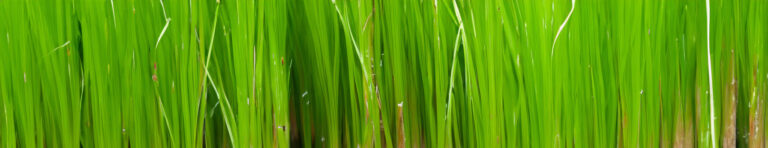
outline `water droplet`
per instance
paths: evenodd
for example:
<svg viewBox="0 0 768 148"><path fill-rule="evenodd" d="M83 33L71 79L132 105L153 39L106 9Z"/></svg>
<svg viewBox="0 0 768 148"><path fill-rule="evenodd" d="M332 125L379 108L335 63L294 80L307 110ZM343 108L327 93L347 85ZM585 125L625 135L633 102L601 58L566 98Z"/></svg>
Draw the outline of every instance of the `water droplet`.
<svg viewBox="0 0 768 148"><path fill-rule="evenodd" d="M403 106L403 102L401 101L398 105L398 107L402 107Z"/></svg>
<svg viewBox="0 0 768 148"><path fill-rule="evenodd" d="M645 91L641 89L640 94L642 95L644 92Z"/></svg>
<svg viewBox="0 0 768 148"><path fill-rule="evenodd" d="M25 71L23 75L24 80L25 84L27 82L27 78L26 73Z"/></svg>
<svg viewBox="0 0 768 148"><path fill-rule="evenodd" d="M302 94L302 98L304 98L308 93L308 91L306 91Z"/></svg>

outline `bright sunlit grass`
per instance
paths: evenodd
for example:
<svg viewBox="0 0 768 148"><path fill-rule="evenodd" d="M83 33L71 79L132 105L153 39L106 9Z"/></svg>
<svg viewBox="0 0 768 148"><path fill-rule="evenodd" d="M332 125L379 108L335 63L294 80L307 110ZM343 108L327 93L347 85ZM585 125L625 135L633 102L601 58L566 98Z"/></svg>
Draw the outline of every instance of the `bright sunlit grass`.
<svg viewBox="0 0 768 148"><path fill-rule="evenodd" d="M0 109L0 147L140 147L359 147L363 148L394 147L638 147L765 147L766 98L768 94L768 2L761 0L697 0L693 1L613 0L49 0L0 0Z"/></svg>

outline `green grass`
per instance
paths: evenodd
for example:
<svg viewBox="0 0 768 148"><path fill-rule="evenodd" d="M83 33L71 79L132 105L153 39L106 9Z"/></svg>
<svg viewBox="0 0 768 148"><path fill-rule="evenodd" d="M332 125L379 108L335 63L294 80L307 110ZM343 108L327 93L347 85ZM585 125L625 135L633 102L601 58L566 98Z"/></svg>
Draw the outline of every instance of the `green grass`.
<svg viewBox="0 0 768 148"><path fill-rule="evenodd" d="M0 0L0 113L0 147L383 147L765 147L768 133L764 131L767 116L768 78L768 3L761 0L636 1L586 0L209 0L200 1L168 0Z"/></svg>

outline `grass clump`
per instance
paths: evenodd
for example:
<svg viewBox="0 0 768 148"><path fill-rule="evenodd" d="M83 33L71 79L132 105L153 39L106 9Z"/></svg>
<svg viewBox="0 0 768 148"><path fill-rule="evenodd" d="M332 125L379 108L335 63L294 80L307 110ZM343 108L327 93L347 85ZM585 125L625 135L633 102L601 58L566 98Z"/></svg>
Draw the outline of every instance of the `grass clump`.
<svg viewBox="0 0 768 148"><path fill-rule="evenodd" d="M216 0L194 1L172 0L89 0L19 1L0 1L0 53L0 143L1 147L765 147L766 98L768 85L766 67L767 3L759 0L659 1L558 0L432 0Z"/></svg>

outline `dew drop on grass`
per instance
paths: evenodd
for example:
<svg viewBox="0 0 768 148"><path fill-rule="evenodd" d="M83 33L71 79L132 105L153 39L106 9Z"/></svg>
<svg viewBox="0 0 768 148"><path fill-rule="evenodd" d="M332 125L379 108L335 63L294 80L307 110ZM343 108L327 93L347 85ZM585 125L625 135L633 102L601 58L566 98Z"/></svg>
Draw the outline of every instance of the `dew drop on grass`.
<svg viewBox="0 0 768 148"><path fill-rule="evenodd" d="M527 33L527 22L524 22L524 27L526 30Z"/></svg>
<svg viewBox="0 0 768 148"><path fill-rule="evenodd" d="M517 125L516 124L516 113L513 113L513 124Z"/></svg>
<svg viewBox="0 0 768 148"><path fill-rule="evenodd" d="M302 98L304 98L308 93L308 91L306 91L302 94Z"/></svg>
<svg viewBox="0 0 768 148"><path fill-rule="evenodd" d="M24 72L23 77L25 84L27 81L27 79L26 72Z"/></svg>

